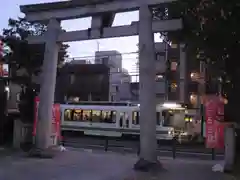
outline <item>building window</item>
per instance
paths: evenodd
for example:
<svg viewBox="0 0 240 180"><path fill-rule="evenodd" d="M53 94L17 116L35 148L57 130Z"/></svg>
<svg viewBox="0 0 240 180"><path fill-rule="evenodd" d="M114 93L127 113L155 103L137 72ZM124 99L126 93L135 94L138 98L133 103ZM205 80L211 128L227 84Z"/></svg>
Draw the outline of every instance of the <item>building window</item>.
<svg viewBox="0 0 240 180"><path fill-rule="evenodd" d="M102 64L107 65L109 64L109 58L107 57L103 57L102 60Z"/></svg>
<svg viewBox="0 0 240 180"><path fill-rule="evenodd" d="M156 74L156 79L154 79L158 82L163 80L164 76L160 74L158 74L157 76Z"/></svg>
<svg viewBox="0 0 240 180"><path fill-rule="evenodd" d="M159 61L165 61L165 53L156 53L156 60Z"/></svg>
<svg viewBox="0 0 240 180"><path fill-rule="evenodd" d="M178 83L175 82L171 83L171 87L170 85L171 89L171 92L176 92L177 88L177 84Z"/></svg>
<svg viewBox="0 0 240 180"><path fill-rule="evenodd" d="M178 66L178 63L176 62L171 62L171 68L170 66L171 70L172 71L176 71Z"/></svg>
<svg viewBox="0 0 240 180"><path fill-rule="evenodd" d="M195 106L197 105L197 95L195 94L191 94L190 97L190 103Z"/></svg>
<svg viewBox="0 0 240 180"><path fill-rule="evenodd" d="M172 49L177 49L178 48L178 44L176 44L172 43L171 46Z"/></svg>
<svg viewBox="0 0 240 180"><path fill-rule="evenodd" d="M202 77L201 76L199 72L192 72L190 75L192 81L199 82L199 83L203 83L204 82L204 78Z"/></svg>

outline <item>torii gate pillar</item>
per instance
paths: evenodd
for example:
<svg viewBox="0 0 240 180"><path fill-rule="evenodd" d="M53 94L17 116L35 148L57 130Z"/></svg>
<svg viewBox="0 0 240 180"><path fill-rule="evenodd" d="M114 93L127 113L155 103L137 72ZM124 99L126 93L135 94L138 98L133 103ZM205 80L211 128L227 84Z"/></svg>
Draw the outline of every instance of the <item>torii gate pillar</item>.
<svg viewBox="0 0 240 180"><path fill-rule="evenodd" d="M147 4L141 4L139 11L139 62L140 84L140 157L139 161L135 164L134 168L137 170L147 170L150 168L160 165L157 159L157 154L156 125L156 106L155 97L156 99L155 90L155 56L154 35L152 31L152 12Z"/></svg>
<svg viewBox="0 0 240 180"><path fill-rule="evenodd" d="M45 43L45 48L43 66L41 76L41 84L40 93L39 97L41 102L39 103L37 127L36 142L36 148L41 151L45 152L51 146L52 142L51 138L52 126L52 107L54 100L55 87L56 81L57 67L58 59L59 45L56 41L59 33L61 30L60 26L60 22L55 19L50 19L48 23L46 32L47 40ZM52 154L47 153L47 156L52 156ZM39 152L41 157L45 153L41 154L41 152Z"/></svg>

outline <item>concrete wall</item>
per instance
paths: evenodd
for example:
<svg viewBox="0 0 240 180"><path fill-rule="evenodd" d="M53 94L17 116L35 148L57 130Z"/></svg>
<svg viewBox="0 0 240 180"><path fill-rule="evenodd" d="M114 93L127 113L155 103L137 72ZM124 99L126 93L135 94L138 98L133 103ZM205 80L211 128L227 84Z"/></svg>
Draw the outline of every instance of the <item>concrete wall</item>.
<svg viewBox="0 0 240 180"><path fill-rule="evenodd" d="M124 100L130 100L131 98L130 88L131 76L124 72L117 72L115 73L111 73L110 72L109 94L109 100L119 101Z"/></svg>
<svg viewBox="0 0 240 180"><path fill-rule="evenodd" d="M125 100L129 100L131 99L130 86L131 78L127 71L128 70L123 69L122 66L122 56L119 52L112 50L114 51L103 51L95 52L95 63L98 64L106 64L110 68L109 85L109 100L118 101Z"/></svg>

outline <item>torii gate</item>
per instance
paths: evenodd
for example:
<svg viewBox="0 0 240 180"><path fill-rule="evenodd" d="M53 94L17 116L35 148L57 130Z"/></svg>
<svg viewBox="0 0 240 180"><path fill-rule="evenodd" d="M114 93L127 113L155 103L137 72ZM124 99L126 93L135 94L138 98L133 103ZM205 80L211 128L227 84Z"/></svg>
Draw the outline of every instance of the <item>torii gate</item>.
<svg viewBox="0 0 240 180"><path fill-rule="evenodd" d="M139 35L140 88L140 145L140 159L136 167L157 164L157 156L156 151L157 147L156 138L156 115L155 92L155 57L154 38L153 33L158 32L178 30L182 28L182 22L180 19L160 21L153 21L151 8L162 3L169 3L177 0L110 0L74 1L70 1L20 6L21 12L25 13L27 20L32 22L39 21L47 22L47 31L41 36L33 36L28 38L28 43L45 43L45 50L40 94L39 117L37 131L37 147L43 150L48 148L50 144L51 120L52 110L51 110L54 99L54 95L56 79L57 57L59 48L58 43L62 42L77 41L95 39ZM90 29L77 31L67 32L61 30L60 25L61 20L64 20L83 17L92 17L92 24ZM139 10L139 22L135 22L130 25L111 27L115 13L122 12L132 11Z"/></svg>

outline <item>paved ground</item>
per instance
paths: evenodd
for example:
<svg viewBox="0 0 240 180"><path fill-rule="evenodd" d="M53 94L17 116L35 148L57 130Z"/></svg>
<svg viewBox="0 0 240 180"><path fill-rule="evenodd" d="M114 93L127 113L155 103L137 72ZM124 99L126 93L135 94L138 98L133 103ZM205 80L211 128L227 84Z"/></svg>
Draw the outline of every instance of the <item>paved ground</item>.
<svg viewBox="0 0 240 180"><path fill-rule="evenodd" d="M173 160L170 158L160 158L165 170L164 170L156 174L142 173L137 173L132 170L133 165L137 159L136 155L131 155L107 152L109 153L98 151L74 150L69 150L69 151L60 153L55 158L50 160L36 159L32 159L17 155L13 156L1 157L0 162L0 179L3 180L46 180L161 180L215 180L227 180L234 179L229 176L219 173L215 173L211 171L211 167L217 162L200 160L196 161L192 160L185 160L181 159Z"/></svg>

